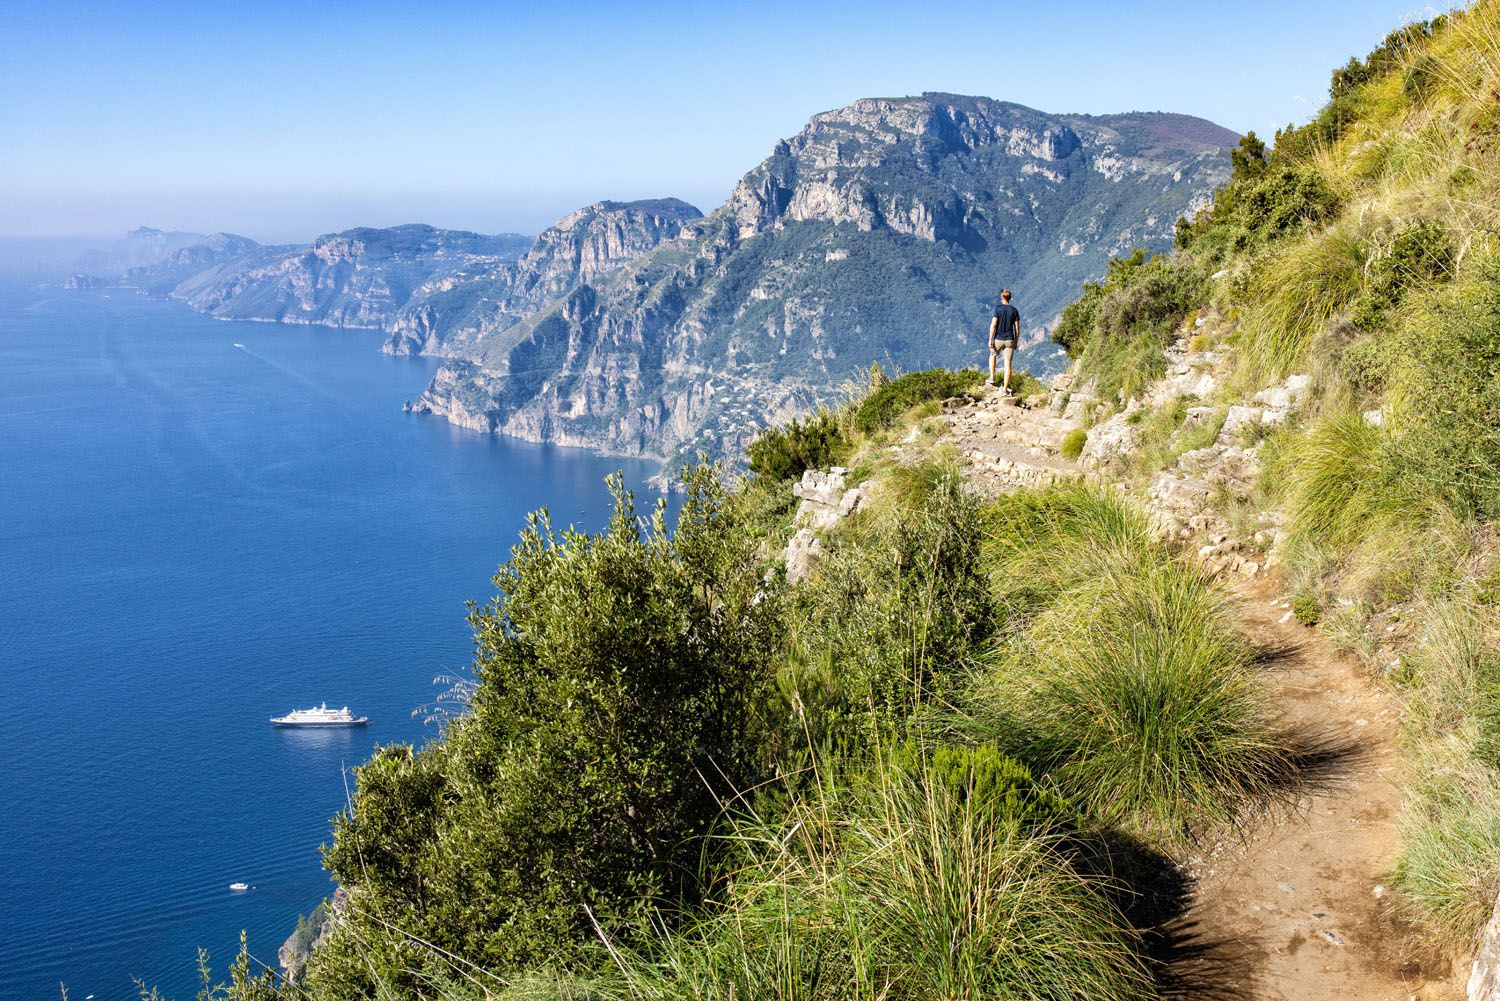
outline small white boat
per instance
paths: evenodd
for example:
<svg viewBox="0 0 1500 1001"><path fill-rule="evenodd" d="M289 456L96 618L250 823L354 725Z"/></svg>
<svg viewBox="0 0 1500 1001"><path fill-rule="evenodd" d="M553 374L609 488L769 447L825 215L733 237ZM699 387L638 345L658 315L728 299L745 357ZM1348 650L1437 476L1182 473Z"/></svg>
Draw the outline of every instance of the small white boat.
<svg viewBox="0 0 1500 1001"><path fill-rule="evenodd" d="M368 723L368 718L364 716L354 716L347 706L337 709L329 709L325 703L315 708L293 710L284 716L271 718L270 722L278 726L291 727L316 727L361 726Z"/></svg>
<svg viewBox="0 0 1500 1001"><path fill-rule="evenodd" d="M249 890L249 885L244 882L234 882L228 885L229 890L233 892L243 892Z"/></svg>
<svg viewBox="0 0 1500 1001"><path fill-rule="evenodd" d="M233 346L238 349L245 350L245 344L238 342L233 342Z"/></svg>

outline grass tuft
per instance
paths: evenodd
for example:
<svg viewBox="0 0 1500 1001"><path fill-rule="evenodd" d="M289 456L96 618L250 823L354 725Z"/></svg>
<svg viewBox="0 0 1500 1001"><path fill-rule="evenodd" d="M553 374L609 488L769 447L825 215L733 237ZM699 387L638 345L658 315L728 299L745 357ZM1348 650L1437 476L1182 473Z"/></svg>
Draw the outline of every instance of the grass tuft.
<svg viewBox="0 0 1500 1001"><path fill-rule="evenodd" d="M995 813L993 802L964 794L975 787L952 782L953 766L914 766L885 761L868 781L851 783L841 792L830 781L794 794L780 818L741 816L727 836L741 856L733 877L723 885L718 908L680 935L663 937L657 950L621 956L625 997L654 1001L750 998L820 999L923 998L1069 999L1078 997L1132 1001L1156 996L1136 940L1111 901L1107 885L1074 869L1054 836L1037 835Z"/></svg>
<svg viewBox="0 0 1500 1001"><path fill-rule="evenodd" d="M1179 558L1154 539L1144 518L1113 493L1074 485L1033 498L1013 497L1001 502L990 526L989 554L999 603L1019 624L966 705L966 725L1006 747L1052 781L1086 812L1106 822L1180 845L1203 827L1228 823L1240 810L1277 792L1296 770L1296 752L1254 679L1251 648L1235 630L1227 597L1193 564Z"/></svg>

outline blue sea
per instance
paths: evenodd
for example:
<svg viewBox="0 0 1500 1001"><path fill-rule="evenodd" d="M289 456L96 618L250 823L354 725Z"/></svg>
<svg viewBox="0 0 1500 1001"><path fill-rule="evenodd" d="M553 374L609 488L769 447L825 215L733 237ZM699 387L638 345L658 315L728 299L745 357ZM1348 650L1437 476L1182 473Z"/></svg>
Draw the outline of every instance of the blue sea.
<svg viewBox="0 0 1500 1001"><path fill-rule="evenodd" d="M345 797L346 772L380 743L429 740L435 731L411 714L435 698L434 676L466 671L470 650L465 601L492 595L491 577L532 509L548 505L556 522L598 529L608 516L605 474L622 468L644 511L655 499L642 485L655 466L474 434L400 409L424 387L436 363L379 354L380 335L302 326L218 322L127 291L74 291L0 282L0 1000L57 998L64 982L73 1001L135 998L137 980L182 1001L195 995L197 949L205 948L221 974L246 929L252 954L269 964L298 919L334 890L317 851ZM268 725L268 716L327 701L371 716L369 729L290 733Z"/></svg>

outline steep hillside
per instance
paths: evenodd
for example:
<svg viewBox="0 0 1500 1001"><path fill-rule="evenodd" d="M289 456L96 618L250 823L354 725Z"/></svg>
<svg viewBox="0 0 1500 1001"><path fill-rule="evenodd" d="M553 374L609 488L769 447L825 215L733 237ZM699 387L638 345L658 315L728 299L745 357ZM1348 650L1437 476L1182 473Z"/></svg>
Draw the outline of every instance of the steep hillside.
<svg viewBox="0 0 1500 1001"><path fill-rule="evenodd" d="M1289 612L1358 665L1400 721L1405 764L1399 838L1379 875L1418 937L1466 964L1487 920L1486 952L1469 987L1473 1000L1500 997L1500 920L1493 919L1500 882L1500 405L1500 3L1482 3L1392 32L1377 49L1333 73L1329 103L1306 125L1280 131L1272 148L1249 135L1234 152L1234 172L1210 211L1179 227L1174 256L1120 260L1065 313L1056 335L1078 361L1071 403L1091 424L1081 451L1104 471L1139 486L1166 517L1168 529L1199 546L1208 559L1276 565L1287 581ZM1366 716L1347 723L1375 733L1384 723Z"/></svg>
<svg viewBox="0 0 1500 1001"><path fill-rule="evenodd" d="M1227 148L1237 137L1204 121L1173 115L1059 116L982 98L927 95L917 98L867 100L818 116L740 181L729 200L682 239L673 241L604 280L588 282L524 322L477 337L461 363L445 367L414 407L479 429L635 454L738 453L758 427L830 398L839 384L874 361L904 369L977 361L991 303L1001 283L1017 288L1030 342L1036 342L1080 281L1099 274L1110 256L1135 246L1165 247L1178 216L1206 204L1209 193L1228 174Z"/></svg>
<svg viewBox="0 0 1500 1001"><path fill-rule="evenodd" d="M517 261L463 276L444 275L421 287L390 323L391 334L384 349L391 354L456 354L538 312L582 283L595 283L630 260L680 236L703 213L686 202L670 198L625 203L605 201L577 210L546 229Z"/></svg>

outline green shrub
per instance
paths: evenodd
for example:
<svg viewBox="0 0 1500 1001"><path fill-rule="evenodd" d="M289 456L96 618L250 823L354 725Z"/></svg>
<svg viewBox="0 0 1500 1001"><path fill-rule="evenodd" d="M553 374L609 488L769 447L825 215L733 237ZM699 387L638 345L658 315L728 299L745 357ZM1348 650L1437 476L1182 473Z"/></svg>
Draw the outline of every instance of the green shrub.
<svg viewBox="0 0 1500 1001"><path fill-rule="evenodd" d="M1411 783L1402 823L1401 846L1393 883L1413 909L1432 939L1456 952L1467 952L1492 912L1496 886L1500 884L1500 772L1477 762L1460 760L1458 749L1449 741L1419 756L1417 779Z"/></svg>
<svg viewBox="0 0 1500 1001"><path fill-rule="evenodd" d="M1302 625L1311 627L1317 624L1322 616L1322 606L1316 598L1305 595L1300 595L1293 598L1291 605L1291 610L1294 616Z"/></svg>
<svg viewBox="0 0 1500 1001"><path fill-rule="evenodd" d="M1051 336L1052 341L1062 346L1070 357L1077 358L1094 335L1094 328L1100 302L1106 289L1102 283L1089 282L1084 285L1079 298L1064 308Z"/></svg>
<svg viewBox="0 0 1500 1001"><path fill-rule="evenodd" d="M1277 381L1301 365L1313 336L1357 297L1363 288L1366 250L1358 236L1344 227L1336 227L1309 239L1285 245L1261 262L1252 279L1250 292L1255 301L1237 335L1237 372L1243 385L1258 386Z"/></svg>
<svg viewBox="0 0 1500 1001"><path fill-rule="evenodd" d="M747 455L751 472L769 481L796 479L807 469L825 468L841 463L851 451L851 445L840 431L836 415L823 411L800 421L794 417L786 426L766 428L748 445Z"/></svg>
<svg viewBox="0 0 1500 1001"><path fill-rule="evenodd" d="M1453 240L1446 227L1437 222L1425 221L1406 226L1395 236L1386 250L1373 258L1367 268L1364 289L1351 308L1354 324L1365 330L1378 330L1387 324L1393 312L1409 292L1431 288L1452 279L1456 252Z"/></svg>
<svg viewBox="0 0 1500 1001"><path fill-rule="evenodd" d="M1339 378L1360 397L1370 397L1381 393L1385 388L1391 372L1396 366L1406 363L1411 356L1399 339L1384 332L1357 338L1338 356L1336 370Z"/></svg>
<svg viewBox="0 0 1500 1001"><path fill-rule="evenodd" d="M939 369L908 373L877 388L866 397L855 412L855 425L861 433L871 434L894 426L903 412L916 405L957 396L981 382L983 378L978 371L968 369L957 372Z"/></svg>
<svg viewBox="0 0 1500 1001"><path fill-rule="evenodd" d="M1447 734L1461 726L1480 709L1488 709L1493 691L1500 682L1500 649L1496 648L1492 632L1494 625L1487 609L1464 594L1447 594L1424 603L1420 619L1421 641L1407 659L1416 688L1409 714L1413 724L1433 734Z"/></svg>
<svg viewBox="0 0 1500 1001"><path fill-rule="evenodd" d="M1029 769L997 748L987 745L958 746L940 745L927 750L909 742L898 747L891 757L892 765L904 771L912 780L940 785L954 809L973 811L983 822L1016 824L1026 833L1056 833L1073 825L1074 815L1067 803L1053 791L1037 783Z"/></svg>
<svg viewBox="0 0 1500 1001"><path fill-rule="evenodd" d="M1399 404L1393 414L1389 464L1394 477L1441 496L1456 512L1500 519L1500 260L1491 260L1478 270L1475 279L1434 296L1426 308L1408 315L1399 335L1411 352L1410 360L1396 365L1390 379L1392 398Z"/></svg>
<svg viewBox="0 0 1500 1001"><path fill-rule="evenodd" d="M1333 72L1329 93L1336 98L1349 93L1369 82L1404 66L1409 54L1423 41L1431 37L1446 24L1446 18L1440 16L1432 20L1414 21L1390 32L1376 48L1364 59L1353 58L1343 67Z"/></svg>
<svg viewBox="0 0 1500 1001"><path fill-rule="evenodd" d="M797 725L810 727L815 737L859 742L878 732L904 734L918 708L944 700L989 635L993 620L986 579L979 564L980 520L976 501L965 490L956 470L936 464L904 471L906 503L857 530L841 532L825 540L827 550L809 583L795 591L794 646L802 669L796 701L813 720Z"/></svg>
<svg viewBox="0 0 1500 1001"><path fill-rule="evenodd" d="M1198 308L1208 295L1207 278L1190 262L1160 255L1154 257L1139 249L1130 256L1112 259L1104 282L1086 285L1080 298L1064 310L1052 338L1066 348L1071 356L1080 358L1085 377L1096 379L1100 396L1107 399L1122 391L1130 396L1165 371L1166 360L1163 351L1189 314Z"/></svg>
<svg viewBox="0 0 1500 1001"><path fill-rule="evenodd" d="M757 540L743 531L723 487L701 467L686 477L689 495L669 535L662 510L643 528L617 478L611 480L617 503L608 528L598 535L554 531L545 515L534 516L495 579L498 597L472 611L478 684L468 715L449 722L444 740L418 751L399 745L384 747L360 770L350 812L338 819L325 862L359 906L340 919L331 947L314 951L308 981L329 996L364 996L386 981L410 989L421 977L391 926L493 969L581 961L598 947L598 931L633 927L659 902L691 901L704 836L726 793L753 785L764 768L764 732L759 721L784 620L778 588L764 579Z"/></svg>
<svg viewBox="0 0 1500 1001"><path fill-rule="evenodd" d="M1244 153L1246 143L1255 139L1251 132L1233 154L1241 154L1231 179L1216 193L1214 206L1177 230L1176 243L1179 248L1191 248L1212 261L1305 231L1333 219L1341 202L1321 173L1307 162L1318 142L1330 137L1317 135L1320 126L1278 132L1275 151L1267 158L1258 139L1248 154Z"/></svg>
<svg viewBox="0 0 1500 1001"><path fill-rule="evenodd" d="M1081 428L1077 428L1068 432L1061 441L1059 448L1060 454L1067 459L1075 460L1079 458L1087 442L1087 431Z"/></svg>
<svg viewBox="0 0 1500 1001"><path fill-rule="evenodd" d="M1286 472L1291 538L1311 543L1342 547L1357 543L1380 522L1399 515L1405 498L1387 487L1380 429L1370 426L1359 413L1348 413L1314 421L1305 434L1289 445L1290 453L1283 461Z"/></svg>

